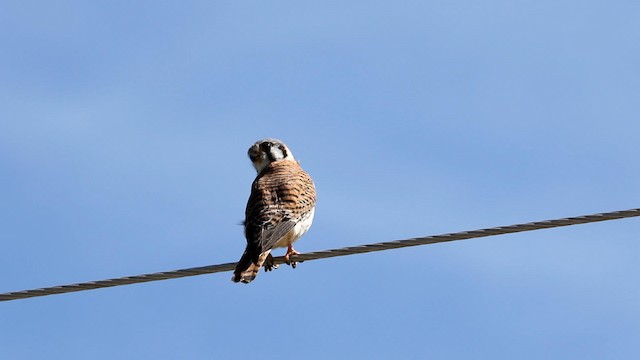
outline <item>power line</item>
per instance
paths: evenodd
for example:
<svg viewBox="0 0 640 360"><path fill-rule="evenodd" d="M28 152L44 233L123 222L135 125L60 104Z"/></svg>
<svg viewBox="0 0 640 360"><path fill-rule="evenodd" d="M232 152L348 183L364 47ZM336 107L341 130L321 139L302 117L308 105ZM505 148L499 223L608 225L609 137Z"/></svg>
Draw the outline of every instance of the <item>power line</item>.
<svg viewBox="0 0 640 360"><path fill-rule="evenodd" d="M610 212L527 223L468 231L401 240L354 246L307 253L293 256L290 259L298 262L342 256L414 246L469 239L558 227L582 224L640 216L640 208ZM66 285L21 291L4 293L0 294L0 301L6 301L95 289L185 277L230 271L235 268L236 263L221 264L170 271L146 274ZM285 262L284 257L274 257L275 264L281 264Z"/></svg>

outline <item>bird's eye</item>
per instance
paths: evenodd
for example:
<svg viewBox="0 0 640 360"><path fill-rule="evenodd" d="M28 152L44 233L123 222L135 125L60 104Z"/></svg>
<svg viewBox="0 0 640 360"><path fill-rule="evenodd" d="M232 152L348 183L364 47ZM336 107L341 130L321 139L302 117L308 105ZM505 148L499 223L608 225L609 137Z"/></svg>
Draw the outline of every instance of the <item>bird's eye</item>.
<svg viewBox="0 0 640 360"><path fill-rule="evenodd" d="M248 155L252 161L253 161L259 157L259 150L254 148L253 148L249 150Z"/></svg>

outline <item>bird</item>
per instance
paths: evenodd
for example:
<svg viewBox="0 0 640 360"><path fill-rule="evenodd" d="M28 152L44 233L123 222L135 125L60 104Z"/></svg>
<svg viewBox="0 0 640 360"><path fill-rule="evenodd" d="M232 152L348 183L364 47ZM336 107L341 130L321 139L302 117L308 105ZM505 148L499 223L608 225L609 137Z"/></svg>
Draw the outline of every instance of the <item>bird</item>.
<svg viewBox="0 0 640 360"><path fill-rule="evenodd" d="M263 265L266 272L278 267L271 254L272 249L286 247L287 249L285 256L286 263L295 268L297 264L290 259L292 255L301 254L293 248L293 244L308 231L312 224L315 212L316 200L316 192L313 180L301 167L291 151L283 141L268 138L256 142L248 149L248 155L257 173L251 187L251 192L245 209L244 234L247 242L245 251L236 265L232 278L233 282L249 283L254 280Z"/></svg>

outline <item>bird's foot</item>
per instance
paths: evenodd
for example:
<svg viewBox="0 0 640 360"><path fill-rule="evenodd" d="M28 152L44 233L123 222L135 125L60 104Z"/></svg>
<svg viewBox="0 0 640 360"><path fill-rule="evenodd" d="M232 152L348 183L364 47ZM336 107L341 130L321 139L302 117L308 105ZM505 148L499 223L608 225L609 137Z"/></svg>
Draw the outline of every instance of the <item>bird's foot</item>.
<svg viewBox="0 0 640 360"><path fill-rule="evenodd" d="M270 253L265 260L264 264L263 264L265 271L270 271L274 269L278 269L279 266L274 262L274 258Z"/></svg>
<svg viewBox="0 0 640 360"><path fill-rule="evenodd" d="M295 250L290 244L288 247L287 253L284 255L286 264L291 266L295 269L297 265L297 262L293 261L290 260L290 256L293 255L299 255L300 253Z"/></svg>

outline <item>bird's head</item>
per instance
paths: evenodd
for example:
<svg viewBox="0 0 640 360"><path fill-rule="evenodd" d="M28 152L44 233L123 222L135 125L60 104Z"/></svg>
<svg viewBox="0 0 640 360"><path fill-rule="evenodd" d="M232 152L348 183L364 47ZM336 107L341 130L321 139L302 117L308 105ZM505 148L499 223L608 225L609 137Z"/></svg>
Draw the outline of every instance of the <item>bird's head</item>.
<svg viewBox="0 0 640 360"><path fill-rule="evenodd" d="M257 142L250 147L248 151L248 155L252 162L255 169L259 173L271 163L273 162L285 160L295 160L293 155L287 146L282 141L275 139L265 139Z"/></svg>

